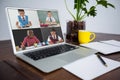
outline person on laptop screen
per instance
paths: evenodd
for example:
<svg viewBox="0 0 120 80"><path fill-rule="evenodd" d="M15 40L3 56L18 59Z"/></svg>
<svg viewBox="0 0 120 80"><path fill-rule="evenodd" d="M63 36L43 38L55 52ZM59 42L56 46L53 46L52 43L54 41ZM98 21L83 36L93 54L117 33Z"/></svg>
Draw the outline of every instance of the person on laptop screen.
<svg viewBox="0 0 120 80"><path fill-rule="evenodd" d="M31 21L28 21L28 17L29 16L25 15L25 11L22 9L18 9L18 13L19 13L18 17L18 21L16 23L16 27L20 29L23 28L32 26L32 25Z"/></svg>
<svg viewBox="0 0 120 80"><path fill-rule="evenodd" d="M49 36L48 37L48 42L49 44L53 44L63 42L63 40L60 36L56 34L56 30L54 29L52 29Z"/></svg>
<svg viewBox="0 0 120 80"><path fill-rule="evenodd" d="M33 46L37 47L37 43L38 45L40 43L39 39L35 36L33 30L27 30L27 35L24 39L21 45L21 48L24 49L25 49L25 48L27 44L27 47Z"/></svg>
<svg viewBox="0 0 120 80"><path fill-rule="evenodd" d="M55 19L52 15L52 13L53 12L49 11L48 10L46 20L46 24L52 25L53 24L57 24Z"/></svg>

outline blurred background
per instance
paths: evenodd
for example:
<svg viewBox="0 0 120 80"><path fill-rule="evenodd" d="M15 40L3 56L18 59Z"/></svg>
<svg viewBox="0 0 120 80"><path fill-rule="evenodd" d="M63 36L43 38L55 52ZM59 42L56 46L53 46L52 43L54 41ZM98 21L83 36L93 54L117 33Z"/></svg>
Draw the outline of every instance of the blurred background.
<svg viewBox="0 0 120 80"><path fill-rule="evenodd" d="M10 38L9 28L7 19L6 14L5 8L7 7L11 7L26 8L31 8L35 9L33 8L40 9L57 9L59 13L59 16L61 24L62 29L65 34L66 32L66 22L70 20L73 20L71 16L67 11L64 3L64 0L0 0L0 41L3 40L9 40ZM107 9L100 6L97 7L97 16L93 18L94 17L89 17L85 19L86 25L86 30L92 31L95 32L107 33L116 34L120 34L120 4L119 6L120 0L107 0L111 3L115 5L116 9L110 8L112 7L107 8ZM67 2L69 9L73 12L74 12L73 7L74 4L73 3L74 0L67 0ZM87 5L88 7L94 4L95 4L95 0L89 0L90 4Z"/></svg>

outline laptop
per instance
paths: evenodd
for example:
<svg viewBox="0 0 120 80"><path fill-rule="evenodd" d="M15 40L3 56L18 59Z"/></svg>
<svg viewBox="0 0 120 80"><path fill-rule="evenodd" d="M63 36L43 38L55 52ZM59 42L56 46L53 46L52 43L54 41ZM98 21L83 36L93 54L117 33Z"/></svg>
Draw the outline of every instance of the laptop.
<svg viewBox="0 0 120 80"><path fill-rule="evenodd" d="M65 39L63 35L61 27L59 18L58 11L56 10L51 9L51 10L42 9L38 9L20 8L16 8L8 7L10 8L6 8L7 17L8 19L9 27L11 38L14 54L17 57L33 66L39 70L44 72L47 73L51 72L60 68L63 66L90 55L96 53L96 51L91 49L86 48L66 43L64 39Z"/></svg>

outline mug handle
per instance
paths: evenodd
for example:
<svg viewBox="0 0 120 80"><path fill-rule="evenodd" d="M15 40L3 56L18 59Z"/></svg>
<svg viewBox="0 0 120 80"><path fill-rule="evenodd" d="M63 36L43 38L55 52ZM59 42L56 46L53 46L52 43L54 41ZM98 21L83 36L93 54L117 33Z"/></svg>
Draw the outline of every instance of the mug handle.
<svg viewBox="0 0 120 80"><path fill-rule="evenodd" d="M91 35L93 35L93 37L89 40L92 41L96 38L96 34L92 32L91 31Z"/></svg>

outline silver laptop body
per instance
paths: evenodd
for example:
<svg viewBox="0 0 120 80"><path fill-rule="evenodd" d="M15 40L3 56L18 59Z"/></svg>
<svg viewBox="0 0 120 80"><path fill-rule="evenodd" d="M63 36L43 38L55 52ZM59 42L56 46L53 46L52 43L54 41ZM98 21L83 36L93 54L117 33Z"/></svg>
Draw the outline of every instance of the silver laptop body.
<svg viewBox="0 0 120 80"><path fill-rule="evenodd" d="M82 47L79 47L71 44L65 43L63 35L61 29L61 27L58 15L58 11L56 10L45 10L22 8L14 8L8 7L10 8L6 8L7 17L8 19L9 27L11 38L14 54L19 58L33 66L38 69L46 73L48 73L50 72L58 69L65 65L66 65L72 62L90 55L96 53L97 51L90 49ZM77 47L76 49L63 53L49 57L43 58L38 60L34 60L29 57L25 55L24 54L24 53L28 53L32 51L33 52L38 50L43 49L50 47L61 45L63 44L66 44L71 45ZM33 44L31 47L29 43L24 41L27 35L28 31L29 30L33 30L35 36L38 38L39 42L38 44ZM63 41L56 43L50 44L48 40L48 37L50 34L51 29L55 28L53 29L55 29L59 36ZM46 23L47 17L49 12L53 15L51 16L55 18L53 19L55 23L51 24ZM23 16L23 13L27 24L31 23L33 25L27 26L22 26L22 20L20 23L20 21L22 17L20 17L21 13ZM21 46L24 42L24 44L26 43L26 45L23 46L27 47L24 49L21 48ZM20 13L19 11L25 10L23 12ZM18 26L22 27L20 28L16 27ZM32 43L34 41L33 39ZM40 29L40 33L39 31ZM47 46L46 44L47 42Z"/></svg>

